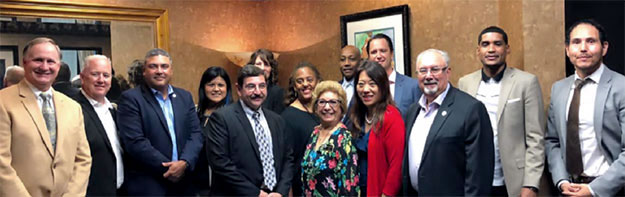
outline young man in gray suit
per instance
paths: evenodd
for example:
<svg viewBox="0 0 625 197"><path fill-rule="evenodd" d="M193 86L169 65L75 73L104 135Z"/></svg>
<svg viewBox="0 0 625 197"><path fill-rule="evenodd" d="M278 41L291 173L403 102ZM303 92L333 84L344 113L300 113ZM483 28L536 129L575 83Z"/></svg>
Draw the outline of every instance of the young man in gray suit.
<svg viewBox="0 0 625 197"><path fill-rule="evenodd" d="M548 120L547 135L545 139L548 162L553 181L564 195L583 196L622 196L625 183L625 141L625 77L609 69L603 62L603 56L607 53L608 45L604 28L593 20L583 20L575 23L567 30L566 39L566 53L575 68L575 74L557 82L553 85Z"/></svg>
<svg viewBox="0 0 625 197"><path fill-rule="evenodd" d="M507 67L506 58L510 51L507 35L503 29L495 26L484 28L478 37L477 56L481 61L483 68L461 78L458 83L458 88L470 94L482 102L486 107L493 130L495 154L495 161L494 176L491 193L492 196L536 196L544 166L544 130L546 118L540 86L536 76L512 67Z"/></svg>

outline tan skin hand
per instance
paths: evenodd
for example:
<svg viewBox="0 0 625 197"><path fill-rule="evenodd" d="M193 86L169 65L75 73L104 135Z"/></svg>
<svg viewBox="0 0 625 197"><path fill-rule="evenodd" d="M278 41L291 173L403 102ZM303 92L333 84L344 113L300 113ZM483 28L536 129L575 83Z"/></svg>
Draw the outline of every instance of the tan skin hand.
<svg viewBox="0 0 625 197"><path fill-rule="evenodd" d="M282 197L282 195L281 194L276 192L273 192L269 194L268 197Z"/></svg>
<svg viewBox="0 0 625 197"><path fill-rule="evenodd" d="M265 192L262 190L260 190L259 197L268 197L269 194Z"/></svg>
<svg viewBox="0 0 625 197"><path fill-rule="evenodd" d="M521 188L521 197L535 197L537 196L537 192L536 194L532 189L528 188Z"/></svg>
<svg viewBox="0 0 625 197"><path fill-rule="evenodd" d="M592 196L590 191L589 188L588 184L578 184L572 183L574 184L570 184L569 190L563 190L562 194L568 196L586 196L588 197Z"/></svg>
<svg viewBox="0 0 625 197"><path fill-rule="evenodd" d="M168 167L168 171L163 174L163 177L173 182L178 182L183 176L186 169L187 165L186 161L182 160L170 162L165 162L162 164L164 167Z"/></svg>

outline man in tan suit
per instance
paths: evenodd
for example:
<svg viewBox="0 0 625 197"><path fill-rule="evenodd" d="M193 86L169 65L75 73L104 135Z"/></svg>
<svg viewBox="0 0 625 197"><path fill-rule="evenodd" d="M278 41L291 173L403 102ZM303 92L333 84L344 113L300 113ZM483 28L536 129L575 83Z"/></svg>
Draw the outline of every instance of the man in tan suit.
<svg viewBox="0 0 625 197"><path fill-rule="evenodd" d="M495 156L495 163L493 184L491 196L536 196L544 166L544 136L546 119L540 86L536 76L512 67L507 67L505 59L510 50L507 35L504 30L498 27L492 26L483 30L478 38L477 56L483 64L483 68L461 78L458 83L458 87L483 102L487 109L494 134Z"/></svg>
<svg viewBox="0 0 625 197"><path fill-rule="evenodd" d="M60 50L53 40L46 38L35 38L28 43L24 49L23 65L25 72L25 78L19 84L0 90L0 196L85 196L91 163L90 151L84 130L82 110L78 103L51 88L60 66Z"/></svg>

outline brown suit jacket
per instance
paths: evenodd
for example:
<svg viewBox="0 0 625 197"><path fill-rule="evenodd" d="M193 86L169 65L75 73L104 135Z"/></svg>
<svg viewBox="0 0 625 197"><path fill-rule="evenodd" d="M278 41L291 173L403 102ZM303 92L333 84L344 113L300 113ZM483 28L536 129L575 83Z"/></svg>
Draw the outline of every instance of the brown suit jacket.
<svg viewBox="0 0 625 197"><path fill-rule="evenodd" d="M82 111L80 105L61 93L54 91L53 97L57 123L57 143L56 152L52 148L50 138L41 111L38 106L36 97L26 82L22 80L19 84L0 90L0 196L85 196L87 184L90 172L91 160L89 147L84 129Z"/></svg>

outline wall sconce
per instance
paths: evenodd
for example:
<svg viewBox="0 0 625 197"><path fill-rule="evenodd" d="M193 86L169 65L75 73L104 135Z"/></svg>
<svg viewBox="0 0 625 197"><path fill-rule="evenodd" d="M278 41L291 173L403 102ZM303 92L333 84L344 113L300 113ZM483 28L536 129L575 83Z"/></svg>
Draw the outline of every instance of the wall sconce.
<svg viewBox="0 0 625 197"><path fill-rule="evenodd" d="M250 58L253 52L225 52L225 56L234 64L240 67L242 67L246 65ZM275 59L277 60L280 54L275 52L272 52L274 56Z"/></svg>

